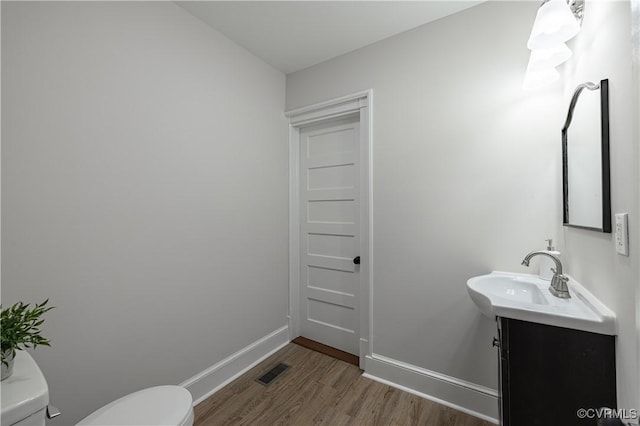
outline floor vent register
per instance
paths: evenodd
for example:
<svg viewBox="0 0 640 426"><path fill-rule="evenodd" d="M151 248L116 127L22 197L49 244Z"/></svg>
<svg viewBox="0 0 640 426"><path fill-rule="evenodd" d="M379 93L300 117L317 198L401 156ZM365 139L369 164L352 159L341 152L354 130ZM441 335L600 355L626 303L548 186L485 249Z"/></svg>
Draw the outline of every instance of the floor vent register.
<svg viewBox="0 0 640 426"><path fill-rule="evenodd" d="M257 382L261 384L266 386L270 384L280 375L285 371L291 367L288 364L280 363L274 367L266 373L257 379Z"/></svg>

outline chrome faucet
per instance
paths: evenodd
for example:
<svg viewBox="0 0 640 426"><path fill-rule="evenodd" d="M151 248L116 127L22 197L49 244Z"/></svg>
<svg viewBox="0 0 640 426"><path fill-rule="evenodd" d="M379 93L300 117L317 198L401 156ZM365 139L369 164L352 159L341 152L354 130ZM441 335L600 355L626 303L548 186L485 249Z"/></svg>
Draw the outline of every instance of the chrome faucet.
<svg viewBox="0 0 640 426"><path fill-rule="evenodd" d="M556 268L551 270L554 272L549 289L551 294L559 298L571 298L568 288L568 282L569 278L563 274L562 265L560 259L554 255L544 251L533 251L525 256L521 264L528 267L531 259L532 258L537 255L544 255L552 258L555 264Z"/></svg>

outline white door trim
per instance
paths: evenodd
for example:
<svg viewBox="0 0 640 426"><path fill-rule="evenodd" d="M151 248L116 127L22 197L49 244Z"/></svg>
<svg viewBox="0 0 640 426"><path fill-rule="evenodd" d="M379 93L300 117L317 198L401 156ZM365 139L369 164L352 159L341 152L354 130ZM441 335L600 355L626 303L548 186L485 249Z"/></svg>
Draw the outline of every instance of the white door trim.
<svg viewBox="0 0 640 426"><path fill-rule="evenodd" d="M360 324L359 349L360 367L364 369L365 357L372 354L372 332L371 334L373 297L372 286L373 275L372 260L373 249L372 232L373 227L372 210L372 89L285 112L289 122L289 318L290 339L300 336L300 219L299 214L300 192L299 183L300 127L351 114L360 113L360 150L361 209L360 272L361 276L360 301Z"/></svg>

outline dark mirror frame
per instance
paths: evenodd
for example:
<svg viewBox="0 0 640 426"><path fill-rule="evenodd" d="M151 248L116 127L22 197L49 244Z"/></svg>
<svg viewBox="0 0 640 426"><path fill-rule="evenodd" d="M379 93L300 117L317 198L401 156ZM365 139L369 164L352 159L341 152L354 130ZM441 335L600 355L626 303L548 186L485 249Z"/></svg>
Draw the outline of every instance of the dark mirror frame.
<svg viewBox="0 0 640 426"><path fill-rule="evenodd" d="M599 86L589 82L578 85L571 100L566 121L562 130L563 179L563 225L566 226L603 232L608 233L612 233L611 207L610 174L609 131L609 112L608 89L608 78L600 81ZM603 222L601 228L587 227L569 223L568 186L568 168L567 133L573 117L574 109L580 94L584 88L591 90L600 90L601 132L601 160L602 182L602 216Z"/></svg>

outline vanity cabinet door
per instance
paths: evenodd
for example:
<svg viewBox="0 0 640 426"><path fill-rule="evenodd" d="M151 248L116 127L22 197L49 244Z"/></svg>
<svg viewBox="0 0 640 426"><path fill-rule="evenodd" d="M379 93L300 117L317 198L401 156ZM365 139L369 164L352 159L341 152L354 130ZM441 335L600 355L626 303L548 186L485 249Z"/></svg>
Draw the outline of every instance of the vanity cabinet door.
<svg viewBox="0 0 640 426"><path fill-rule="evenodd" d="M547 426L596 425L596 419L579 419L577 413L579 409L599 408L604 407L616 408L615 347L615 337L510 319L500 318L501 386L501 415L504 425L515 426Z"/></svg>
<svg viewBox="0 0 640 426"><path fill-rule="evenodd" d="M508 323L499 319L497 320L498 336L497 343L495 340L493 345L498 347L499 393L499 398L498 402L499 408L499 417L500 425L508 425L512 424L510 420L510 414L509 409L510 405L508 389L509 389L508 383L509 379L508 371L509 371L508 343ZM507 330L503 330L503 326L507 328Z"/></svg>

